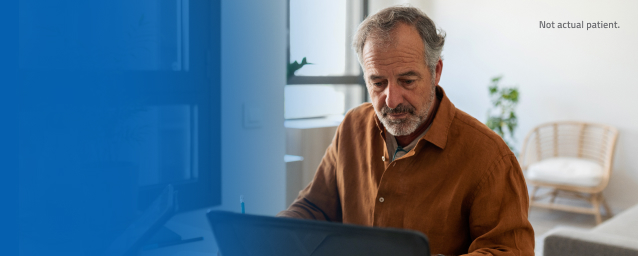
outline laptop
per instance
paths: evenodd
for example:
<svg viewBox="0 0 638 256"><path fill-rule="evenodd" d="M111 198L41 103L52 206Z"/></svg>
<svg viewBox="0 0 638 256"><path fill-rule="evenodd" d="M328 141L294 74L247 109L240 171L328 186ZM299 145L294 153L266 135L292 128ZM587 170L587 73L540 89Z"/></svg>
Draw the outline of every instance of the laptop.
<svg viewBox="0 0 638 256"><path fill-rule="evenodd" d="M430 255L429 242L425 235L417 231L387 228L368 227L322 221L260 216L219 211L208 211L207 217L211 225L221 256L289 256L311 255L315 256L368 255Z"/></svg>

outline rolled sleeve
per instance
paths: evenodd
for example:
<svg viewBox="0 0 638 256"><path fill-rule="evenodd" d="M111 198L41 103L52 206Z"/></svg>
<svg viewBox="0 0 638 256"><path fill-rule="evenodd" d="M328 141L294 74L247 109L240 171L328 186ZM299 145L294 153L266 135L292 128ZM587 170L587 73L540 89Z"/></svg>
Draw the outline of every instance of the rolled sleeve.
<svg viewBox="0 0 638 256"><path fill-rule="evenodd" d="M302 190L296 200L290 205L288 209L277 214L277 216L295 218L333 221L342 222L342 213L339 194L336 177L336 167L337 163L339 128L332 142L327 149L325 154L319 166L313 179L306 188Z"/></svg>

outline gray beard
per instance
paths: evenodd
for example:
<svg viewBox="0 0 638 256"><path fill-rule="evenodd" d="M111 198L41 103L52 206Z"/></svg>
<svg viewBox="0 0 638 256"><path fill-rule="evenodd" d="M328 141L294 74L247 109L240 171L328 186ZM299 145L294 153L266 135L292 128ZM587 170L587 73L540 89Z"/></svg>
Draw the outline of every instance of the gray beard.
<svg viewBox="0 0 638 256"><path fill-rule="evenodd" d="M405 105L401 104L394 109L389 108L386 104L380 111L374 111L388 132L394 136L405 136L414 133L427 119L429 111L431 110L436 92L435 86L433 84L431 94L423 109L424 111L419 113L415 113L415 108L411 105ZM407 117L402 119L394 120L389 117L389 113L408 113Z"/></svg>

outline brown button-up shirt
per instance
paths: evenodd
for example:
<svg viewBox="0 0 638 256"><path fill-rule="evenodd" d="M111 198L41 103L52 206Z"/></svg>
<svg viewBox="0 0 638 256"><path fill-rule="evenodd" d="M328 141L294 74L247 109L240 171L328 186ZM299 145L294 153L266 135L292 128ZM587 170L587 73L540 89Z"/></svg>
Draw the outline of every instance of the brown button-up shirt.
<svg viewBox="0 0 638 256"><path fill-rule="evenodd" d="M456 108L445 95L441 87L437 87L437 96L441 99L438 111L428 133L417 142L416 147L405 155L391 162L392 153L386 152L385 129L378 119L371 104L366 103L350 111L341 123L331 144L327 150L312 182L302 191L290 207L277 215L287 217L324 220L369 226L402 228L420 231L429 238L432 254L458 255L469 253L473 255L533 255L534 241L534 232L527 218L528 208L528 194L522 171L514 155L500 137L479 121Z"/></svg>

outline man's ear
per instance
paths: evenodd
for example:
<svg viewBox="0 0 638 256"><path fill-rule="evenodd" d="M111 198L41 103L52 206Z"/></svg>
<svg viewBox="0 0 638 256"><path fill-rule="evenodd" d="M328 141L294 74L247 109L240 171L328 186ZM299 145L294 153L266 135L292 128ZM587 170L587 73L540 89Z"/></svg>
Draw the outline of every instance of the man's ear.
<svg viewBox="0 0 638 256"><path fill-rule="evenodd" d="M438 59L437 65L435 69L436 76L435 80L435 84L438 85L441 77L443 67L443 63L441 58Z"/></svg>

